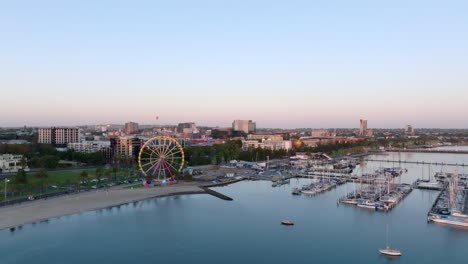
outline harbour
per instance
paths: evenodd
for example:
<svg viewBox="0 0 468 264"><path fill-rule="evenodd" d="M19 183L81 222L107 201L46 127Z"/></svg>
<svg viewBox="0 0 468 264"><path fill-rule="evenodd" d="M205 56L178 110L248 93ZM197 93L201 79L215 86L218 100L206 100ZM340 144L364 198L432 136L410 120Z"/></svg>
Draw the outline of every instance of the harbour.
<svg viewBox="0 0 468 264"><path fill-rule="evenodd" d="M60 217L18 227L14 231L6 230L0 231L0 245L3 263L45 263L56 262L79 263L97 261L153 263L153 249L163 247L168 244L175 244L184 254L163 254L157 257L160 262L176 263L206 261L210 263L237 263L248 262L257 255L270 263L310 263L311 258L318 263L387 263L389 258L376 254L377 248L385 248L386 224L390 225L391 245L402 249L405 255L397 260L391 260L397 263L462 263L467 259L463 251L468 245L468 233L466 228L451 225L427 223L428 213L440 196L438 191L419 189L415 188L386 213L375 213L375 207L371 210L344 205L337 206L337 199L358 190L361 184L357 181L361 175L373 174L382 164L364 159L347 178L341 177L347 181L315 195L291 195L292 189L323 182L331 182L335 177L327 177L325 173L314 176L294 177L290 174L282 173L290 181L272 188L271 177L259 175L265 179L250 180L246 178L228 185L210 187L209 188L234 200L226 201L210 195L181 195L144 200L84 213ZM422 165L408 164L407 171L391 179L391 193L402 184L412 186L417 179L429 179L429 170L425 169L422 175ZM412 156L413 159L452 159L451 154L435 154L443 156L435 157ZM21 246L33 250L27 254L12 254L12 249ZM447 167L433 166L432 177L442 170L449 173L455 172ZM78 254L73 260L67 256L78 247L88 254ZM280 221L291 220L296 224L292 227L281 226ZM380 191L385 195L386 180L380 181ZM232 254L228 259L224 255L234 247L239 254ZM115 254L116 250L140 253L136 254ZM276 247L287 250L288 254L270 250ZM338 254L323 254L323 252L334 252L337 247L343 250ZM41 254L35 253L33 249L40 247ZM364 239L354 239L357 232ZM466 174L461 167L458 174ZM349 244L349 238L353 238L353 243ZM462 162L463 155L457 155ZM416 155L435 155L422 153ZM211 235L206 238L207 231Z"/></svg>

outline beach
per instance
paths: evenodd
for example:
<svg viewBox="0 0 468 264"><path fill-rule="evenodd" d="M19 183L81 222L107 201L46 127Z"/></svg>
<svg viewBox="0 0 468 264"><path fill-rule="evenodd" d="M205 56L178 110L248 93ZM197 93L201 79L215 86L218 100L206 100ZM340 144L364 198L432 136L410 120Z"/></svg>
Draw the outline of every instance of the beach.
<svg viewBox="0 0 468 264"><path fill-rule="evenodd" d="M142 200L157 197L186 194L193 194L206 193L203 189L192 183L186 183L169 186L150 188L138 188L130 189L119 187L112 188L107 191L102 189L57 197L45 200L43 199L16 205L0 208L0 230L19 226L57 217L101 209Z"/></svg>

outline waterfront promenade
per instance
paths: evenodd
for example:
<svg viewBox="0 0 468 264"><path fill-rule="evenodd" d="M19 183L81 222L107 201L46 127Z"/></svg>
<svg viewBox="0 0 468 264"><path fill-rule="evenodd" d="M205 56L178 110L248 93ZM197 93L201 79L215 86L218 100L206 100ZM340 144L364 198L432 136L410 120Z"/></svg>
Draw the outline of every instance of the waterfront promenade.
<svg viewBox="0 0 468 264"><path fill-rule="evenodd" d="M143 188L127 189L120 187L112 188L107 191L102 189L95 191L73 194L45 200L41 200L0 208L0 229L9 228L32 223L52 218L106 208L151 198L184 194L191 194L206 193L194 183L184 183L171 186L151 188Z"/></svg>

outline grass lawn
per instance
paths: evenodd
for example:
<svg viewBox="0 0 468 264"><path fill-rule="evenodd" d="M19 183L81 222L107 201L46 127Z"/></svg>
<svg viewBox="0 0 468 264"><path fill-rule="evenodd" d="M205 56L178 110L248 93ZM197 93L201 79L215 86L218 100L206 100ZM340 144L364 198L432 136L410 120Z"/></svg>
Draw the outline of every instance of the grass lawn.
<svg viewBox="0 0 468 264"><path fill-rule="evenodd" d="M68 171L47 171L48 176L47 179L48 185L56 185L65 184L67 181L71 183L81 181L80 174L83 170L72 170ZM28 184L39 184L41 180L36 177L36 173L27 173ZM85 169L88 173L88 179L92 179L95 178L95 169ZM0 183L0 190L3 190L4 186L4 179ZM11 183L6 186L9 187Z"/></svg>
<svg viewBox="0 0 468 264"><path fill-rule="evenodd" d="M77 169L79 170L56 171L47 171L48 176L46 181L48 186L55 185L59 186L74 183L81 181L80 173L83 171L87 171L88 173L87 181L96 178L95 169ZM37 189L37 187L41 186L41 180L36 177L36 173L31 173L27 175L28 185L35 185ZM15 186L11 182L7 184L8 191L23 189L27 188L23 185ZM109 179L105 181L101 181L101 184L109 183L114 181L114 173L111 173L108 177ZM5 181L0 179L0 193L3 194L4 186ZM133 175L129 175L126 177L120 177L119 180L120 181L136 177ZM32 194L17 196L13 197L9 197L8 200L24 197L31 195ZM95 185L96 183L87 182L87 183L80 186L88 186ZM48 190L45 193L55 192L63 189L58 188L60 189ZM125 171L121 171L116 174L121 176ZM138 188L142 184L135 184L134 188ZM3 201L3 196L0 196L0 201ZM39 194L39 192L34 192L33 195ZM102 178L106 177L104 174Z"/></svg>
<svg viewBox="0 0 468 264"><path fill-rule="evenodd" d="M47 180L51 185L64 184L68 181L71 182L76 182L81 181L81 177L79 176L80 174L83 170L73 170L71 171L54 171L48 172L48 176ZM95 173L95 169L87 169L88 175L87 179L92 179L96 177ZM32 178L34 178L38 181L34 174L31 175L28 175L28 180L33 181L34 179Z"/></svg>

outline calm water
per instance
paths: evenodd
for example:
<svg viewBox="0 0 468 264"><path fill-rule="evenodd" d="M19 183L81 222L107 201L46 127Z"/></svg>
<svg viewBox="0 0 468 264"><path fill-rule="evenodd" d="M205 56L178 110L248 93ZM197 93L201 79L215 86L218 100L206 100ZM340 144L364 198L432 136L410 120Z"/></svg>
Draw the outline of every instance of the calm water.
<svg viewBox="0 0 468 264"><path fill-rule="evenodd" d="M270 182L243 182L215 189L235 199L230 202L207 195L187 195L154 199L117 207L54 219L44 222L25 226L12 232L8 230L0 231L0 263L260 263L461 263L467 263L468 230L426 223L426 214L438 192L415 190L391 212L387 213L370 211L350 206L335 204L338 198L354 188L351 184L343 185L333 190L314 197L292 196L290 192L292 188L301 186L310 180L300 179L279 188L272 188ZM395 153L388 156L375 156L371 158L446 161L468 163L468 155ZM387 222L390 226L390 245L402 249L404 255L398 259L389 259L378 254L377 248L385 246L385 229ZM401 177L401 182L411 182L422 175L423 167L413 164L401 164L410 171ZM294 227L281 226L280 221L289 219L297 223ZM378 162L368 162L363 170L380 167ZM455 167L440 167L432 166L431 171L439 170L454 171ZM423 166L427 178L428 166ZM382 163L383 166L394 166L390 163Z"/></svg>

